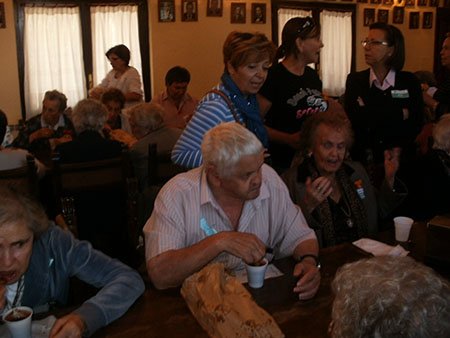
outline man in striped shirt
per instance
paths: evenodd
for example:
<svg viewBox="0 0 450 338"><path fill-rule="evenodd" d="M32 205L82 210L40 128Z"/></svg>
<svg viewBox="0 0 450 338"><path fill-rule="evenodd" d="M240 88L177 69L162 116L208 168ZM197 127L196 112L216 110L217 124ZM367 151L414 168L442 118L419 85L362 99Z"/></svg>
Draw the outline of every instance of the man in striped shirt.
<svg viewBox="0 0 450 338"><path fill-rule="evenodd" d="M254 134L236 122L221 123L206 133L202 145L202 155L205 163L200 167L179 175L167 183L160 192L155 202L154 211L144 227L147 265L149 277L157 288L165 288L180 285L186 278L212 261L224 263L227 269L236 269L243 268L243 263L254 263L260 261L266 254L267 248L272 248L276 258L293 255L298 261L293 272L299 279L293 291L299 294L299 299L307 299L314 296L320 284L320 276L317 257L318 246L314 231L309 228L299 207L291 201L286 187L274 170L264 164L264 147Z"/></svg>

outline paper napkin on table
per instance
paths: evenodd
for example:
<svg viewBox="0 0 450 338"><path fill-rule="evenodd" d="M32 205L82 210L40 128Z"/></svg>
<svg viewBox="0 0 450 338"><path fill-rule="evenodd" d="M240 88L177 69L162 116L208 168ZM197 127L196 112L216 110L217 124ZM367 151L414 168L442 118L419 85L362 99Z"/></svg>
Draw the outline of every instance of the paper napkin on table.
<svg viewBox="0 0 450 338"><path fill-rule="evenodd" d="M362 238L352 243L361 249L374 255L375 256L383 256L387 255L392 256L406 256L409 252L399 245L393 246L388 245L371 239L366 238Z"/></svg>

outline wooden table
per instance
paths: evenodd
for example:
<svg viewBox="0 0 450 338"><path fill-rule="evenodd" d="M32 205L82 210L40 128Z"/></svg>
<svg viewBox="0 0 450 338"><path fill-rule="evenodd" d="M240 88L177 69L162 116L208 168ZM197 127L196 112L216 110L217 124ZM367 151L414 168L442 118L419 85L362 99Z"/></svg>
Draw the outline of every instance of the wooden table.
<svg viewBox="0 0 450 338"><path fill-rule="evenodd" d="M348 262L370 256L349 243L322 250L321 255L322 268L321 272L322 276L320 289L314 299L300 302L292 290L295 283L292 273L295 262L290 258L282 259L274 263L284 274L283 276L266 280L262 289L249 289L257 303L273 316L287 337L295 337L312 338L327 337L327 330L331 315L332 294L330 284L338 267ZM159 291L149 286L144 294L124 316L108 326L98 331L93 337L140 337L208 337L191 313L180 294L179 288Z"/></svg>
<svg viewBox="0 0 450 338"><path fill-rule="evenodd" d="M274 263L284 274L283 276L266 280L262 289L248 289L258 304L272 315L287 338L291 337L314 338L328 337L327 331L331 316L331 309L333 298L330 285L338 268L344 264L371 256L351 244L347 243L321 250L320 256L322 264L321 274L322 278L318 293L313 299L306 301L299 301L297 297L292 291L295 281L291 274L295 262L290 258L279 260ZM208 337L191 313L180 294L180 288L159 291L148 285L147 289L144 294L124 316L108 326L98 331L93 337L99 338L104 337L162 337ZM411 256L420 261L424 260L426 237L426 225L422 223L415 223L412 229L409 243L403 244L411 252ZM389 230L378 235L376 239L392 245L396 244L393 230Z"/></svg>

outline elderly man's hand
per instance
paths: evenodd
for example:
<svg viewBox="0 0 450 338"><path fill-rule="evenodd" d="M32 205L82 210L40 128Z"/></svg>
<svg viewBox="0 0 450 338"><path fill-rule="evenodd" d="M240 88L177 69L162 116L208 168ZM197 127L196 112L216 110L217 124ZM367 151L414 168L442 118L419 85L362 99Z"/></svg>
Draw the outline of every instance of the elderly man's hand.
<svg viewBox="0 0 450 338"><path fill-rule="evenodd" d="M29 142L31 143L39 139L46 138L50 138L53 136L54 132L55 131L49 128L42 128L30 134L29 138Z"/></svg>
<svg viewBox="0 0 450 338"><path fill-rule="evenodd" d="M81 338L86 327L85 323L81 317L77 314L72 313L57 320L54 325L50 333L50 338Z"/></svg>
<svg viewBox="0 0 450 338"><path fill-rule="evenodd" d="M294 269L294 276L299 278L293 291L298 294L299 300L306 300L312 298L317 293L320 283L321 278L319 269L314 263L306 259L301 262L297 263Z"/></svg>
<svg viewBox="0 0 450 338"><path fill-rule="evenodd" d="M265 256L266 250L266 246L256 235L249 233L230 231L224 231L226 232L221 232L216 236L220 236L219 244L223 250L220 251L225 251L235 256L239 257L243 259L245 263L251 264L259 261Z"/></svg>
<svg viewBox="0 0 450 338"><path fill-rule="evenodd" d="M395 176L399 168L401 149L402 148L396 147L391 149L387 150L384 151L384 162L385 174L385 178L391 189L393 188L395 179Z"/></svg>

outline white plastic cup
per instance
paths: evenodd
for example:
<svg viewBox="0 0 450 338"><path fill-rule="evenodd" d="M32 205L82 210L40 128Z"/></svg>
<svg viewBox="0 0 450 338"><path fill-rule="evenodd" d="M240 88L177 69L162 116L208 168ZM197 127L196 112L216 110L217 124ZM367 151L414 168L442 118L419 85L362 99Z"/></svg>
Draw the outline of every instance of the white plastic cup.
<svg viewBox="0 0 450 338"><path fill-rule="evenodd" d="M399 216L394 218L395 234L395 239L400 242L407 242L409 237L410 231L414 220L408 217Z"/></svg>
<svg viewBox="0 0 450 338"><path fill-rule="evenodd" d="M247 275L248 281L248 285L252 288L260 288L262 287L264 283L265 275L268 265L268 261L265 257L261 262L263 264L259 265L252 265L246 264Z"/></svg>
<svg viewBox="0 0 450 338"><path fill-rule="evenodd" d="M19 306L21 307L16 307L9 310L4 314L2 318L11 334L12 338L31 338L31 325L33 310L29 307L23 306ZM23 318L17 319L12 319L11 316L14 311L24 314Z"/></svg>

